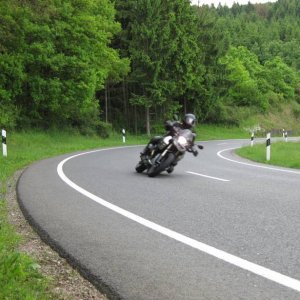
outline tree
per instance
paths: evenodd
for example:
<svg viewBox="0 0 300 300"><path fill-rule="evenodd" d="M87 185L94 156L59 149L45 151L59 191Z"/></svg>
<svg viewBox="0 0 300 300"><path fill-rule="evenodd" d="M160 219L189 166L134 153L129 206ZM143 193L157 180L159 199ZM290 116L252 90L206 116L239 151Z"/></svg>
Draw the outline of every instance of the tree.
<svg viewBox="0 0 300 300"><path fill-rule="evenodd" d="M18 119L19 111L15 98L22 94L22 87L25 79L24 60L23 56L21 55L24 44L24 39L22 35L22 28L24 27L27 14L26 11L21 12L21 9L7 1L0 1L0 13L1 11L0 20L0 126L6 128L14 128ZM19 49L19 53L14 53L16 49ZM23 18L19 17L23 14Z"/></svg>
<svg viewBox="0 0 300 300"><path fill-rule="evenodd" d="M218 64L218 59L227 53L230 42L230 38L227 32L221 32L222 24L220 24L217 12L211 9L207 6L202 6L200 7L195 7L197 18L197 35L198 45L201 50L201 55L198 54L198 60L202 59L201 64L199 60L199 65L203 65L204 72L202 86L197 88L196 98L193 102L198 119L203 120L207 119L207 117L216 107L218 105L217 100L222 92L222 88L221 84L222 80L222 73ZM226 5L225 7L219 6L217 10L222 10L224 14L229 13L229 9Z"/></svg>
<svg viewBox="0 0 300 300"><path fill-rule="evenodd" d="M173 99L178 99L178 104L182 106L185 114L189 111L195 112L202 110L195 108L200 106L198 102L200 97L204 90L204 86L203 86L205 70L204 64L205 56L204 48L205 48L203 41L205 38L204 28L199 29L199 18L195 9L190 6L189 1L180 0L178 1L171 1L174 18L170 23L171 39L169 46L171 44L170 58L165 67L166 73L169 77L169 80L173 81L176 87L172 96ZM170 103L174 107L174 101Z"/></svg>
<svg viewBox="0 0 300 300"><path fill-rule="evenodd" d="M299 79L296 72L290 67L285 64L281 58L277 56L271 60L266 62L264 66L265 71L264 71L266 78L271 86L272 87L272 91L279 95L282 95L285 100L290 101L295 99L295 93Z"/></svg>
<svg viewBox="0 0 300 300"><path fill-rule="evenodd" d="M16 95L10 95L10 100L21 113L17 121L19 126L77 126L83 130L89 126L96 126L99 121L99 109L95 94L97 90L103 89L105 80L109 75L118 78L120 74L127 71L128 61L120 59L117 51L109 47L110 40L120 29L120 25L114 21L115 11L110 1L85 0L47 1L37 0L33 2L28 0L16 0L9 11L7 18L18 25L17 30L11 26L10 31L17 31L21 42L16 44L11 49L10 55L16 61L20 61L21 66L17 69L24 71L24 76L17 76L21 80L20 87L21 91ZM11 1L3 0L0 5L8 6ZM2 23L1 27L4 31L6 25ZM2 59L5 53L0 53ZM7 13L2 9L0 13Z"/></svg>
<svg viewBox="0 0 300 300"><path fill-rule="evenodd" d="M127 49L122 49L122 53L128 53L131 61L131 72L128 78L129 87L131 96L129 101L132 105L141 107L145 109L146 130L150 135L150 111L156 111L160 107L164 116L169 117L182 106L186 106L186 99L191 98L195 92L201 85L203 73L201 50L198 44L195 12L190 5L189 1L185 0L179 0L175 1L167 0L157 0L153 1L147 0L135 1L117 1L116 6L122 9L119 14L120 20L124 26L124 34L120 38L120 44Z"/></svg>
<svg viewBox="0 0 300 300"><path fill-rule="evenodd" d="M150 136L150 108L156 105L161 104L166 101L166 97L165 92L169 91L166 87L168 83L163 81L161 77L161 66L167 55L166 50L166 43L168 39L168 26L161 27L163 21L164 23L163 5L160 0L151 1L149 0L142 0L134 3L132 8L134 18L131 22L130 31L131 40L129 42L129 52L132 64L132 72L129 80L135 83L136 87L131 99L131 103L145 108L146 132Z"/></svg>
<svg viewBox="0 0 300 300"><path fill-rule="evenodd" d="M241 46L239 47L231 47L226 55L218 61L224 66L226 71L226 77L229 84L228 88L228 92L226 96L227 100L236 105L249 106L254 105L260 107L261 109L265 109L267 104L263 96L263 92L265 92L267 83L263 79L263 69L258 60L257 56L249 51L246 47Z"/></svg>

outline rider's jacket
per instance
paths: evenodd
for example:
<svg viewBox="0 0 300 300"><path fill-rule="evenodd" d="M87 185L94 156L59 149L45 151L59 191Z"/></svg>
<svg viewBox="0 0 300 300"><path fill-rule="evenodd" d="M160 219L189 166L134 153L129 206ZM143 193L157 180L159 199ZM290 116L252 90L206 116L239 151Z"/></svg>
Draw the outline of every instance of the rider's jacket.
<svg viewBox="0 0 300 300"><path fill-rule="evenodd" d="M184 124L181 123L177 121L171 121L169 120L165 122L165 129L172 135L179 129L186 129L184 125Z"/></svg>
<svg viewBox="0 0 300 300"><path fill-rule="evenodd" d="M180 129L190 129L191 131L190 127L184 126L186 125L177 121L169 121L169 120L165 122L165 129L168 131L166 135L165 133L165 136L169 135L174 136L175 133ZM196 153L197 151L194 147L194 145L193 145L191 151L191 152ZM193 142L194 144L194 142L196 135L193 131L194 137Z"/></svg>
<svg viewBox="0 0 300 300"><path fill-rule="evenodd" d="M184 126L186 125L177 121L169 121L169 120L165 122L165 128L168 132L167 136L168 135L174 135L178 130L179 129L190 129L191 131L190 127L186 126ZM194 135L195 136L196 136L195 132Z"/></svg>

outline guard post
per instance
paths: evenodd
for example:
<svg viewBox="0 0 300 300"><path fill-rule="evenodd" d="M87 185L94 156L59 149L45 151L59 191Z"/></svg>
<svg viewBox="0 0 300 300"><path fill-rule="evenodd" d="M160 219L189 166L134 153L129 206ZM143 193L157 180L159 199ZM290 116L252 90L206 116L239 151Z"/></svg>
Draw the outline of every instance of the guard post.
<svg viewBox="0 0 300 300"><path fill-rule="evenodd" d="M3 156L5 156L6 158L7 154L7 147L6 136L6 132L3 128L2 130L2 142Z"/></svg>
<svg viewBox="0 0 300 300"><path fill-rule="evenodd" d="M252 130L251 137L251 147L253 147L254 141L254 133Z"/></svg>
<svg viewBox="0 0 300 300"><path fill-rule="evenodd" d="M285 136L285 140L287 143L288 139L288 132L286 130L284 136Z"/></svg>
<svg viewBox="0 0 300 300"><path fill-rule="evenodd" d="M126 141L126 132L124 128L122 129L122 133L123 143L127 142Z"/></svg>
<svg viewBox="0 0 300 300"><path fill-rule="evenodd" d="M271 133L267 133L266 144L266 160L269 161L270 161L271 155Z"/></svg>

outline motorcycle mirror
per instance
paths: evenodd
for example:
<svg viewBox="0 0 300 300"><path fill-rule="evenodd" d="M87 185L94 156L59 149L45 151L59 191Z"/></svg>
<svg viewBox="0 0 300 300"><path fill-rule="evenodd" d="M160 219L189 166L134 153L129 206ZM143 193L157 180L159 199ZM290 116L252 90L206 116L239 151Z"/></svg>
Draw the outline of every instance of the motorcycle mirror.
<svg viewBox="0 0 300 300"><path fill-rule="evenodd" d="M200 145L198 145L198 148L202 150L203 148L204 150L204 146Z"/></svg>

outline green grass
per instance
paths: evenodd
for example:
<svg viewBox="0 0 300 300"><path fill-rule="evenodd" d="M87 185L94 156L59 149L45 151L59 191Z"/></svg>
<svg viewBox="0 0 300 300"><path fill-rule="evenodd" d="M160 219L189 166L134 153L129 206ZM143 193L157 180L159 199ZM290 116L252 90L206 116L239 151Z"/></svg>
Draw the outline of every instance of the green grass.
<svg viewBox="0 0 300 300"><path fill-rule="evenodd" d="M286 167L293 168L300 168L300 143L290 142L275 142L277 143L272 143L271 148L271 158L269 162L266 161L266 148L265 144L258 144L251 147L244 147L237 150L236 151L237 154L248 159L259 162L264 163Z"/></svg>
<svg viewBox="0 0 300 300"><path fill-rule="evenodd" d="M196 128L197 136L197 140L203 140L201 141L210 140L215 140L232 139L236 139L249 138L250 140L250 133L241 128L237 127L223 127L215 125L209 125L203 124L205 125L201 125Z"/></svg>
<svg viewBox="0 0 300 300"><path fill-rule="evenodd" d="M0 199L0 283L1 281L0 290L0 299L47 299L47 295L48 279L43 277L38 270L39 266L32 258L27 255L18 252L16 249L20 241L20 237L15 232L11 225L8 223L6 206L4 201ZM50 293L48 299L51 299Z"/></svg>
<svg viewBox="0 0 300 300"><path fill-rule="evenodd" d="M51 132L32 131L28 132L14 133L7 132L7 140L8 156L4 157L0 154L0 299L56 299L49 289L49 280L41 276L38 271L39 267L33 259L26 255L19 253L17 249L21 239L9 223L7 219L7 211L5 197L6 188L8 181L16 171L38 160L62 154L89 149L124 145L121 134L114 134L108 139L104 139L97 137L85 137L74 133L53 131ZM226 128L215 126L202 125L197 128L197 140L221 139L234 138L248 138L249 134L241 129L237 128ZM149 139L146 135L142 136L136 136L128 135L126 138L126 145L139 144L146 144Z"/></svg>

